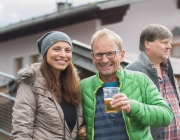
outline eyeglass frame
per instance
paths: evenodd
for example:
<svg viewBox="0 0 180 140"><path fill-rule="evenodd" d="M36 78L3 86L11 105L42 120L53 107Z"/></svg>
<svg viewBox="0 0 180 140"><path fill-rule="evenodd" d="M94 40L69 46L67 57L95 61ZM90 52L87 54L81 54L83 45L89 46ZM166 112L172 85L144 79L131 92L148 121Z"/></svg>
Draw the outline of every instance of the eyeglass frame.
<svg viewBox="0 0 180 140"><path fill-rule="evenodd" d="M109 59L111 59L115 57L116 55L116 53L118 53L122 51L123 50L114 50L116 51L111 51L100 53L95 53L91 52L93 56L96 60L98 60L102 59L104 54L105 54L105 56ZM110 53L111 52L115 53L114 56L109 58L107 55L107 53ZM101 55L101 58L97 59L94 55L96 55L97 54Z"/></svg>

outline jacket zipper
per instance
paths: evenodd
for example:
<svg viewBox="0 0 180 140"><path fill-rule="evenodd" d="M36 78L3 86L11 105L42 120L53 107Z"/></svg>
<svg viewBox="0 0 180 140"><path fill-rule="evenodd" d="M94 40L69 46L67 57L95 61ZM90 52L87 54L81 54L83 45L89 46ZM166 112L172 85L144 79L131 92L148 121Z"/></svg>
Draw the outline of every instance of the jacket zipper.
<svg viewBox="0 0 180 140"><path fill-rule="evenodd" d="M127 131L127 134L129 138L129 140L131 140L130 136L128 131L127 125L129 126L130 130L132 127L131 127L131 124L129 118L127 118L127 122L126 122L125 116L124 116L124 111L122 111L122 115L125 123L125 126L126 126L126 131ZM128 123L128 124L127 124Z"/></svg>
<svg viewBox="0 0 180 140"><path fill-rule="evenodd" d="M127 131L127 134L129 138L129 140L131 140L130 135L129 135L128 129L127 129L127 125L129 126L130 130L132 127L131 127L131 124L129 118L127 117L127 123L124 115L124 111L122 111L122 115L125 123L125 126L126 126L126 131ZM121 87L122 87L122 82L120 81L120 77L118 77L118 75L117 76L118 78L119 78L119 82L120 84L119 87L120 87L119 93L121 91ZM128 123L128 124L127 124Z"/></svg>
<svg viewBox="0 0 180 140"><path fill-rule="evenodd" d="M96 105L96 96L94 96L94 112L93 120L93 124L92 128L94 128L94 119L95 115ZM98 86L94 93L94 95L96 94L98 89L102 87L102 85ZM94 140L94 129L92 131L92 140Z"/></svg>
<svg viewBox="0 0 180 140"><path fill-rule="evenodd" d="M54 92L51 89L49 89L50 92L54 93L52 94L52 99L54 103L54 105L56 101L55 99L54 96L55 95ZM71 133L70 130L67 129L67 132L69 132L70 135L72 138L70 139L71 140L73 137ZM63 116L64 117L63 120L64 120L64 128L66 128L66 126L65 126L65 117ZM78 119L78 114L77 114L77 119ZM64 135L66 135L66 133L64 132ZM56 109L58 111L57 108ZM77 111L77 109L76 110ZM64 112L63 113L64 114ZM78 121L76 120L76 121ZM77 136L79 136L77 135ZM54 94L54 95L53 95ZM59 113L58 113L59 114ZM77 123L77 122L76 122ZM78 124L77 124L78 125ZM76 126L76 125L75 125ZM78 131L78 130L77 130Z"/></svg>

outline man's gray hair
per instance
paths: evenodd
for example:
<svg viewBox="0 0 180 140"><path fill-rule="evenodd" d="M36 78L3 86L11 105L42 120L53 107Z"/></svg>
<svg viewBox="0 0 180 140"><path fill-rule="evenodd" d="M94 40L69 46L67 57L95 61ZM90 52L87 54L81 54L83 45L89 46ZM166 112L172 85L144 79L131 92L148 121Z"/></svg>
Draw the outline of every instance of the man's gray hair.
<svg viewBox="0 0 180 140"><path fill-rule="evenodd" d="M146 26L142 32L141 32L139 44L139 49L140 51L144 51L145 46L144 45L144 41L147 41L152 42L156 40L157 39L162 39L160 40L168 38L172 39L173 37L173 36L170 30L164 26L159 24L151 24L147 26Z"/></svg>
<svg viewBox="0 0 180 140"><path fill-rule="evenodd" d="M99 39L99 38L104 36L110 38L114 40L116 44L119 48L121 51L122 49L122 40L119 35L115 33L115 32L105 28L101 30L99 30L96 32L94 34L91 39L91 44L90 42L92 52L93 50L93 45L95 41Z"/></svg>

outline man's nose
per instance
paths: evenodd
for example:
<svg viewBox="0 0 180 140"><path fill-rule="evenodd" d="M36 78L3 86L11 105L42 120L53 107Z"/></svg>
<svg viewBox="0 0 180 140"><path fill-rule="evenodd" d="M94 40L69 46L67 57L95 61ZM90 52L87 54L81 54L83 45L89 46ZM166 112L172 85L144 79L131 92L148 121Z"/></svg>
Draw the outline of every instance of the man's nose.
<svg viewBox="0 0 180 140"><path fill-rule="evenodd" d="M103 54L101 61L103 62L107 62L109 60L106 55L107 54Z"/></svg>
<svg viewBox="0 0 180 140"><path fill-rule="evenodd" d="M171 49L172 47L170 43L168 43L166 47L166 48Z"/></svg>

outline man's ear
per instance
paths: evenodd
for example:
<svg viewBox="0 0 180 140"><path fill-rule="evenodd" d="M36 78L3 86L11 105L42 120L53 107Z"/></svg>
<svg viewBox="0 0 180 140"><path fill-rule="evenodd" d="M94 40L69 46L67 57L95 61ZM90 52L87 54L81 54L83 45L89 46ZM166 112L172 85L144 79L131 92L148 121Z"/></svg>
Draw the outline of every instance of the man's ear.
<svg viewBox="0 0 180 140"><path fill-rule="evenodd" d="M150 48L149 44L150 42L146 40L145 39L144 44L145 48L148 49Z"/></svg>
<svg viewBox="0 0 180 140"><path fill-rule="evenodd" d="M120 55L120 62L123 62L124 60L125 54L125 50L122 49Z"/></svg>
<svg viewBox="0 0 180 140"><path fill-rule="evenodd" d="M94 59L93 54L91 51L90 54L93 64L94 63Z"/></svg>
<svg viewBox="0 0 180 140"><path fill-rule="evenodd" d="M93 59L93 54L94 53L90 52L91 59Z"/></svg>

